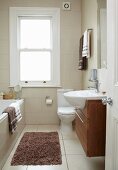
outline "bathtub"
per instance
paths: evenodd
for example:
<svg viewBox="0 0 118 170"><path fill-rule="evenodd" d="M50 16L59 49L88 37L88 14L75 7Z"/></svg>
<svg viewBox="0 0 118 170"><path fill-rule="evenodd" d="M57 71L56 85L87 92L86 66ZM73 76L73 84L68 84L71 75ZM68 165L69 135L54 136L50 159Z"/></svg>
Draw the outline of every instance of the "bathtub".
<svg viewBox="0 0 118 170"><path fill-rule="evenodd" d="M13 100L13 99L11 100L0 100L0 170L2 169L2 167L4 164L12 149L14 145L21 133L25 125L24 107L24 101L23 99L17 100ZM13 103L16 102L19 104L22 116L22 117L21 121L18 122L17 127L17 128L14 134L11 135L9 132L8 115L7 113L2 113L6 107L7 107L12 103Z"/></svg>

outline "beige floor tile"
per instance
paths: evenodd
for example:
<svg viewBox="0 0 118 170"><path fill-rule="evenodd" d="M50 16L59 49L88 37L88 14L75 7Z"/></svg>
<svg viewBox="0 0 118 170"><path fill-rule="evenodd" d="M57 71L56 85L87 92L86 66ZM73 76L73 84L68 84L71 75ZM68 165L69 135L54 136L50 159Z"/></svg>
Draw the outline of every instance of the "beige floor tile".
<svg viewBox="0 0 118 170"><path fill-rule="evenodd" d="M44 131L48 132L53 131L60 131L60 129L58 125L38 125L38 131Z"/></svg>
<svg viewBox="0 0 118 170"><path fill-rule="evenodd" d="M23 135L20 135L20 137L18 139L11 152L11 154L14 154L16 150L21 139Z"/></svg>
<svg viewBox="0 0 118 170"><path fill-rule="evenodd" d="M68 170L65 156L63 154L62 159L62 164L60 165L50 165L36 166L28 166L27 170Z"/></svg>
<svg viewBox="0 0 118 170"><path fill-rule="evenodd" d="M12 151L4 166L2 170L101 170L105 170L104 165L104 157L94 158L90 158L86 157L82 147L79 140L78 139L75 132L73 132L70 136L65 133L66 134L61 133L60 129L58 125L27 125L21 134ZM58 131L59 135L61 148L62 158L62 165L58 165L40 166L10 166L11 160L16 149L22 137L25 132L51 132L53 131ZM67 162L68 164L69 169L67 167ZM66 163L66 159L67 157L67 161Z"/></svg>
<svg viewBox="0 0 118 170"><path fill-rule="evenodd" d="M71 139L67 140L64 140L64 145L66 154L80 154L85 155L85 153L81 145L79 140L77 139Z"/></svg>
<svg viewBox="0 0 118 170"><path fill-rule="evenodd" d="M11 166L7 165L9 166L4 166L2 170L27 170L27 166Z"/></svg>
<svg viewBox="0 0 118 170"><path fill-rule="evenodd" d="M67 155L67 159L69 170L105 170L104 162L104 158L103 157L89 158L85 156L81 155Z"/></svg>
<svg viewBox="0 0 118 170"><path fill-rule="evenodd" d="M27 166L8 166L10 165L6 166L8 165L4 166L2 170L27 170Z"/></svg>
<svg viewBox="0 0 118 170"><path fill-rule="evenodd" d="M37 132L38 126L39 125L26 125L23 131L24 132Z"/></svg>
<svg viewBox="0 0 118 170"><path fill-rule="evenodd" d="M61 152L62 155L65 155L65 150L63 140L60 140Z"/></svg>
<svg viewBox="0 0 118 170"><path fill-rule="evenodd" d="M14 153L12 152L8 158L3 168L1 169L4 170L27 170L27 166L20 166L22 165L18 166L11 166L11 161Z"/></svg>
<svg viewBox="0 0 118 170"><path fill-rule="evenodd" d="M77 135L75 131L73 131L70 133L68 133L61 131L62 135L62 137L64 140L67 139L78 139Z"/></svg>
<svg viewBox="0 0 118 170"><path fill-rule="evenodd" d="M20 141L24 133L28 131L29 132L42 131L46 132L45 131L47 132L52 131L58 131L59 129L59 127L55 126L47 126L49 125L44 126L40 126L40 129L38 125L27 125L21 134L16 143L10 155L3 168L3 170L13 170L11 169L16 170L26 170L27 166L10 166L11 160L13 156ZM61 154L64 155L65 153L64 147L63 140L60 140L61 150ZM62 169L63 170L63 166L65 169L65 158L64 156L63 161L64 165L59 166L55 166L56 169L58 170L60 166ZM35 167L36 169L39 167L35 166L34 167L30 167L34 169ZM52 167L51 165L51 169L52 170L53 170ZM43 167L43 168L47 168L47 167ZM48 167L49 168L50 168L50 166Z"/></svg>

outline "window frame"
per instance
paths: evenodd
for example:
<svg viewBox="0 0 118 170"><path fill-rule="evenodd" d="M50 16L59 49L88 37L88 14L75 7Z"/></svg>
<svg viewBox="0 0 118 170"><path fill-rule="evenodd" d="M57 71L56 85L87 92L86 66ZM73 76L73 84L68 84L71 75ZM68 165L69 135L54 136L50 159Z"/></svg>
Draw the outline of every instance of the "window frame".
<svg viewBox="0 0 118 170"><path fill-rule="evenodd" d="M9 17L10 15L9 21L10 19L10 55L10 85L11 87L16 85L18 84L22 86L23 87L60 87L60 9L58 8L44 8L38 7L40 8L34 7L10 7L10 11L9 9L10 14ZM28 17L26 16L31 17L35 16L38 17L43 16L48 18L51 17L52 23L52 38L53 36L52 45L52 58L51 63L52 65L51 70L52 80L45 83L45 79L44 81L28 81L28 83L25 83L25 81L20 81L20 57L19 52L20 48L19 39L19 31L20 25L19 18L22 17Z"/></svg>

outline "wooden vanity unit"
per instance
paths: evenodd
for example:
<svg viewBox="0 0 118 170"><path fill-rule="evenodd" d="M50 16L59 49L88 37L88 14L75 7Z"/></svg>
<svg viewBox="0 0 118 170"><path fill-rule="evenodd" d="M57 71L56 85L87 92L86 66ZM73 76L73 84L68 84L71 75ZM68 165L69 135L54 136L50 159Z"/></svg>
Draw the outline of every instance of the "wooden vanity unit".
<svg viewBox="0 0 118 170"><path fill-rule="evenodd" d="M102 101L100 100L87 100L85 106L86 107L82 110L76 109L76 110L75 129L78 136L85 152L87 156L91 157L98 156L104 156L105 154L105 145L106 127L106 106L102 104Z"/></svg>

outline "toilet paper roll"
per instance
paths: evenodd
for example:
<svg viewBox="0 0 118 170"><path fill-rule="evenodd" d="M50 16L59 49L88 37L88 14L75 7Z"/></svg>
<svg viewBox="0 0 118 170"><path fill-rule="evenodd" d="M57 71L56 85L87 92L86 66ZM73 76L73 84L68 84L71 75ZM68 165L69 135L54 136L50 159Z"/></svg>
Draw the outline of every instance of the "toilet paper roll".
<svg viewBox="0 0 118 170"><path fill-rule="evenodd" d="M46 99L46 103L47 105L51 105L53 101L52 99Z"/></svg>

